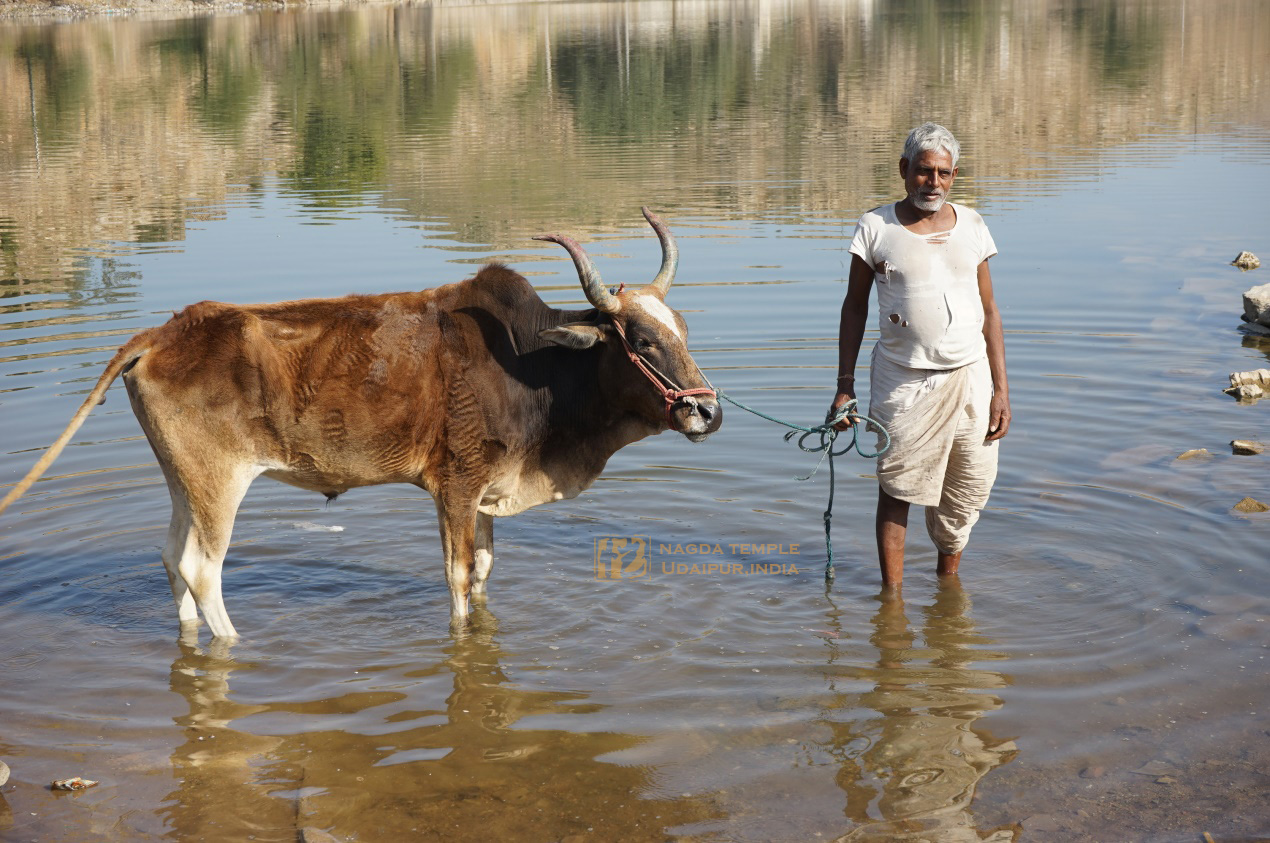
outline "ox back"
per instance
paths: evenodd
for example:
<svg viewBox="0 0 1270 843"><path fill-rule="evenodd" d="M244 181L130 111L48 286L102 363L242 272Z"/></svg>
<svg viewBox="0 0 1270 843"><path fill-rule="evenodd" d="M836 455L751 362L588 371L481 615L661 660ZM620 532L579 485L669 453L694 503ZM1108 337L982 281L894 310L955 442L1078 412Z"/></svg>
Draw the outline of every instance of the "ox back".
<svg viewBox="0 0 1270 843"><path fill-rule="evenodd" d="M666 227L644 209L663 245L663 272L646 288L614 294L604 291L586 253L570 239L553 235L573 256L593 309L566 312L548 307L523 277L499 263L486 266L473 278L431 290L255 305L198 302L121 347L61 437L0 506L0 512L25 491L61 451L115 378L122 375L132 406L166 478L174 507L163 558L183 630L195 628L200 612L216 638L236 637L221 594L221 571L239 504L253 480L261 474L332 498L356 486L409 482L431 493L437 506L453 625L466 621L470 598L483 596L493 561L493 518L578 494L594 481L611 455L626 444L671 427L697 441L720 427L717 399L687 352L684 320L662 303L677 253Z"/></svg>

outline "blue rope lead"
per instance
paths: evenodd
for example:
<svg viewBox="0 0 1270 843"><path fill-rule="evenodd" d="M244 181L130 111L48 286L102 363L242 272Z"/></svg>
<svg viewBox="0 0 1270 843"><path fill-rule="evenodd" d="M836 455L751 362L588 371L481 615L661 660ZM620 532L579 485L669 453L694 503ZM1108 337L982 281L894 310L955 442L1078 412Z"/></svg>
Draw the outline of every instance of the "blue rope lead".
<svg viewBox="0 0 1270 843"><path fill-rule="evenodd" d="M810 480L817 472L824 461L828 458L830 477L830 489L827 507L823 515L827 556L825 578L830 581L835 578L831 537L831 523L836 475L833 459L855 449L859 455L865 458L876 458L888 450L891 443L889 432L879 423L872 419L856 412L857 401L853 398L836 412L827 414L825 423L807 428L766 414L732 398L717 388L716 393L719 397L740 408L760 417L792 429L783 436L787 442L797 436L796 444L803 452L821 452L821 458L807 477L794 477L800 481ZM884 441L881 449L869 454L860 448L859 433L866 426L871 426L882 434ZM840 432L833 426L847 418L852 421L851 440L845 447L835 450L834 444ZM817 434L820 439L809 445L806 440Z"/></svg>

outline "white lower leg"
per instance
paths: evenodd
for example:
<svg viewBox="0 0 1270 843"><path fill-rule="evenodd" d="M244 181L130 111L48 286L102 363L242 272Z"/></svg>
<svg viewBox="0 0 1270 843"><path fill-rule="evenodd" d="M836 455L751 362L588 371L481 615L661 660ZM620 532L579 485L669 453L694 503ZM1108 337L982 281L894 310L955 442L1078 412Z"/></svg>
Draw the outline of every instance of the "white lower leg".
<svg viewBox="0 0 1270 843"><path fill-rule="evenodd" d="M493 516L478 513L476 517L474 560L474 573L471 591L473 595L485 595L489 575L492 569L493 559Z"/></svg>

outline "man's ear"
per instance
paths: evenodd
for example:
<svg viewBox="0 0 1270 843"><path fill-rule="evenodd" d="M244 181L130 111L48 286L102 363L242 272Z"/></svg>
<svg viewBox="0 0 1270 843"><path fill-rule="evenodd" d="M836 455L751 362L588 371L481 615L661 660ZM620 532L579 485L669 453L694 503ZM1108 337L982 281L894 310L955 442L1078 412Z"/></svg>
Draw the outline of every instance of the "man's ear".
<svg viewBox="0 0 1270 843"><path fill-rule="evenodd" d="M598 326L591 323L579 322L565 324L539 332L539 337L544 340L567 348L578 350L589 348L605 339L603 330Z"/></svg>

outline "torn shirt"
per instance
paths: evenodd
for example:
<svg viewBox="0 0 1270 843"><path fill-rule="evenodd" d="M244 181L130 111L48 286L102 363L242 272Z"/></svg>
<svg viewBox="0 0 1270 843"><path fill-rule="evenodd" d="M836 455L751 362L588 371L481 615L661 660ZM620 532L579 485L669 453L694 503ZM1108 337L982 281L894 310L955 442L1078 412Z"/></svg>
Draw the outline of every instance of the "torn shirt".
<svg viewBox="0 0 1270 843"><path fill-rule="evenodd" d="M952 230L922 236L906 229L898 220L894 204L873 209L860 218L849 252L859 256L873 269L878 301L880 336L876 351L894 364L916 369L941 370L962 367L983 357L987 349L982 332L984 316L976 272L980 263L998 253L983 218L975 210L949 202L957 218Z"/></svg>

